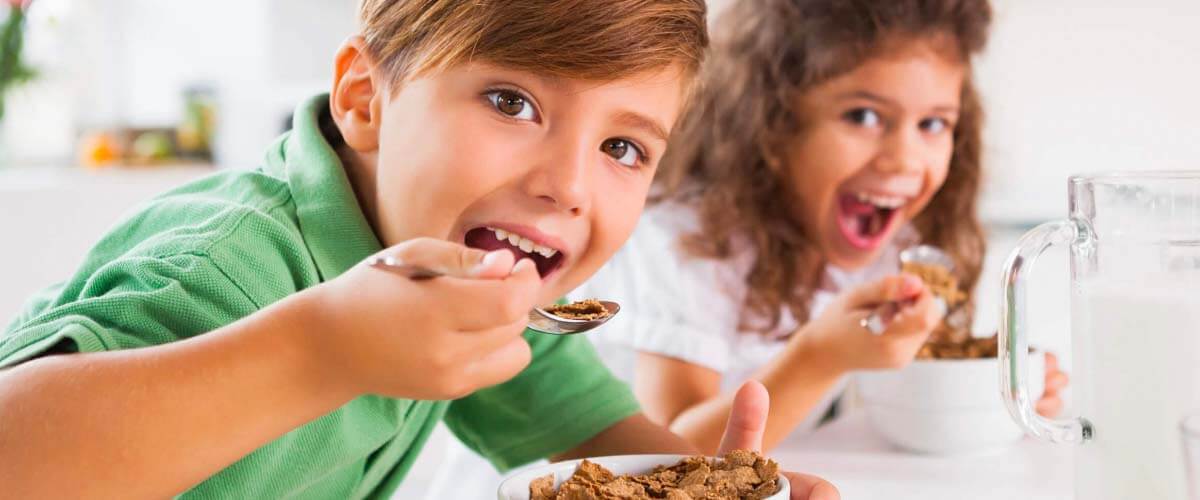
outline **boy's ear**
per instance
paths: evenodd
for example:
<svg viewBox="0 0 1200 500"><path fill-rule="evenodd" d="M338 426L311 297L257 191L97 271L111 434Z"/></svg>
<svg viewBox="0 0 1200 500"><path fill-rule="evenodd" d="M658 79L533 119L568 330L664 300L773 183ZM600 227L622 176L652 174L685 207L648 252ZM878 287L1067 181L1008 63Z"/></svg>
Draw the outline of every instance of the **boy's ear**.
<svg viewBox="0 0 1200 500"><path fill-rule="evenodd" d="M379 76L375 63L367 53L363 37L355 35L343 42L336 54L334 80L330 98L330 109L332 117L339 129L347 145L356 152L365 154L375 152L379 145L379 133L384 85L378 80Z"/></svg>

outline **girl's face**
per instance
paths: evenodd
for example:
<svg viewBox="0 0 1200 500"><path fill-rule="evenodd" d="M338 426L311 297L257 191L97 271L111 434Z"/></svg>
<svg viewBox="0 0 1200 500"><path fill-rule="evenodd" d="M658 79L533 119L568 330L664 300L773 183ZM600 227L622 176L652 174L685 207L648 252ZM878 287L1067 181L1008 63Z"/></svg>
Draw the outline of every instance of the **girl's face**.
<svg viewBox="0 0 1200 500"><path fill-rule="evenodd" d="M899 228L919 214L946 179L953 148L953 131L957 120L966 66L940 45L926 41L912 41L869 60L852 71L810 89L798 98L800 114L805 120L801 133L787 146L785 157L798 203L795 216L831 264L852 270L872 262Z"/></svg>

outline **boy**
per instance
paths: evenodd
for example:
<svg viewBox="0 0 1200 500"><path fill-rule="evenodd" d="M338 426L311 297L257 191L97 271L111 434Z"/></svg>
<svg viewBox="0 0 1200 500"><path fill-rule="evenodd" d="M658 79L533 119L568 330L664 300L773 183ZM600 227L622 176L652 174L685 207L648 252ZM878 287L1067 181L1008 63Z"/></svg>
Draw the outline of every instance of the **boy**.
<svg viewBox="0 0 1200 500"><path fill-rule="evenodd" d="M533 1L365 0L360 9L363 33L346 41L337 53L332 91L298 107L292 131L274 144L257 171L224 173L169 193L118 226L94 248L77 275L37 299L0 341L0 483L12 497L103 497L382 498L397 488L435 423L443 418L459 437L502 469L547 456L559 458L642 452L689 452L688 445L641 415L628 389L611 378L582 338L523 334L529 308L551 302L590 276L629 237L706 42L703 1L585 0ZM767 402L761 386L750 385L735 406L726 447L756 447ZM420 282L360 263L376 254L443 271L446 276ZM797 498L837 497L825 482L795 475Z"/></svg>

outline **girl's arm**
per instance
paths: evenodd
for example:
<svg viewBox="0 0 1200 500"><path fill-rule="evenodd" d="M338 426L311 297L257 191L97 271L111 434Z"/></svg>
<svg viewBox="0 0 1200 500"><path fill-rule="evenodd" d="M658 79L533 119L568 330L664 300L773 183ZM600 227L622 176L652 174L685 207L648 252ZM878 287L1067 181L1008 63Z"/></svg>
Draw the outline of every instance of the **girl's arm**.
<svg viewBox="0 0 1200 500"><path fill-rule="evenodd" d="M638 353L635 390L648 416L653 420L665 425L707 453L715 452L724 432L734 394L720 392L720 374L702 366L655 354ZM802 422L845 371L823 360L811 349L806 349L803 342L792 342L782 354L752 375L767 388L772 401L763 438L764 450L771 450L794 428Z"/></svg>
<svg viewBox="0 0 1200 500"><path fill-rule="evenodd" d="M931 295L916 277L895 276L862 286L841 296L818 318L801 327L792 337L781 354L751 375L768 389L771 401L763 442L764 450L770 450L804 420L842 375L857 369L899 368L909 363L942 316ZM707 453L717 450L730 411L733 393L720 393L720 373L702 366L657 354L640 352L638 356L634 389L649 418L670 428ZM876 305L886 302L916 299L897 314L882 335L872 335L859 325L859 320L868 315Z"/></svg>

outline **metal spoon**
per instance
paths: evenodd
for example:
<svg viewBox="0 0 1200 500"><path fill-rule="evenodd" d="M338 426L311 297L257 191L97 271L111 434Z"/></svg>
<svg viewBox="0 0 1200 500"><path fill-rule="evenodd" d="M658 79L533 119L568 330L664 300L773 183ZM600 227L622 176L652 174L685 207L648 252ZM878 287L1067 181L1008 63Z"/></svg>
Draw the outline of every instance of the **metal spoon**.
<svg viewBox="0 0 1200 500"><path fill-rule="evenodd" d="M615 316L620 310L620 305L611 301L601 301L608 313L605 317L596 319L584 320L567 318L555 315L542 308L538 307L529 312L529 318L528 328L539 333L554 335L573 335L587 332L600 326ZM368 265L402 275L414 281L423 281L443 276L441 272L420 266L404 263L392 257L377 257L370 258Z"/></svg>
<svg viewBox="0 0 1200 500"><path fill-rule="evenodd" d="M946 254L936 247L925 245L919 245L905 249L901 252L899 257L902 264L910 264L915 263L941 266L953 273L954 268L954 261ZM860 320L860 325L875 335L881 335L886 329L885 314L889 316L893 315L898 307L895 303L888 303L872 312L869 316ZM936 303L942 312L948 325L955 328L966 327L967 315L966 309L961 305L949 312L946 302L940 297L935 297Z"/></svg>

